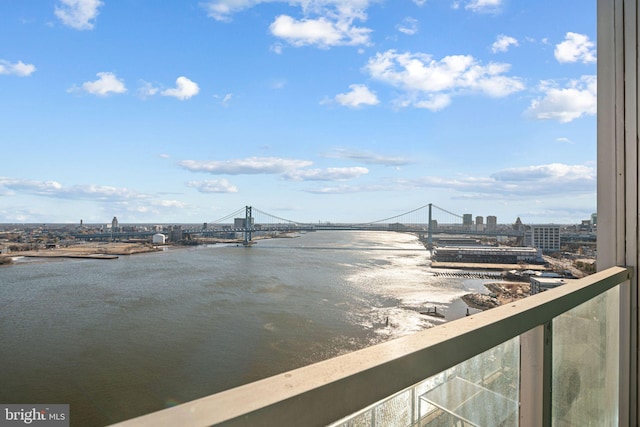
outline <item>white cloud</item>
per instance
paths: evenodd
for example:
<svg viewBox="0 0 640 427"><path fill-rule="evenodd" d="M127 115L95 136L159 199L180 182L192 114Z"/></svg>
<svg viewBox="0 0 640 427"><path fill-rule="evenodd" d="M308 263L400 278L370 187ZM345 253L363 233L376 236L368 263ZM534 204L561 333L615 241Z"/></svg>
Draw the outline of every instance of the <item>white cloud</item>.
<svg viewBox="0 0 640 427"><path fill-rule="evenodd" d="M298 47L308 45L315 45L322 48L327 48L332 46L370 44L369 34L371 30L367 28L352 26L352 19L346 19L332 20L322 17L316 19L306 18L301 20L297 20L287 15L279 15L270 26L270 30L273 35L283 39L292 45Z"/></svg>
<svg viewBox="0 0 640 427"><path fill-rule="evenodd" d="M538 197L543 198L557 197L561 198L590 197L595 196L596 186L596 171L594 165L573 165L558 163L518 167L501 170L488 176L474 176L462 175L454 177L448 176L427 176L410 179L386 179L378 183L363 185L341 185L307 189L307 192L319 194L342 194L362 192L389 192L410 191L414 192L426 189L433 192L438 191L444 191L453 199L500 200L525 200Z"/></svg>
<svg viewBox="0 0 640 427"><path fill-rule="evenodd" d="M62 185L55 181L43 181L20 179L14 179L6 177L0 177L0 195L11 196L15 194L15 191L23 191L34 194L45 195L62 190Z"/></svg>
<svg viewBox="0 0 640 427"><path fill-rule="evenodd" d="M359 193L368 190L363 187L359 186L343 185L338 185L338 186L315 188L305 190L305 192L316 194L342 194Z"/></svg>
<svg viewBox="0 0 640 427"><path fill-rule="evenodd" d="M284 178L293 181L342 181L357 178L369 172L367 168L361 167L345 167L341 168L312 169L300 170L293 170L284 174Z"/></svg>
<svg viewBox="0 0 640 427"><path fill-rule="evenodd" d="M446 94L431 94L419 100L413 101L413 106L417 108L427 109L431 111L439 111L445 108L450 105L451 101L451 97Z"/></svg>
<svg viewBox="0 0 640 427"><path fill-rule="evenodd" d="M234 193L238 192L238 188L225 179L218 180L192 181L187 182L187 186L193 188L202 193Z"/></svg>
<svg viewBox="0 0 640 427"><path fill-rule="evenodd" d="M502 0L470 0L465 4L465 9L466 9L478 12L494 12L499 10L502 4Z"/></svg>
<svg viewBox="0 0 640 427"><path fill-rule="evenodd" d="M313 14L326 16L330 15L363 19L364 12L373 0L211 0L200 4L205 8L209 16L219 21L228 22L233 14L237 13L264 3L287 3L288 5L300 7L304 15L309 15Z"/></svg>
<svg viewBox="0 0 640 427"><path fill-rule="evenodd" d="M565 35L565 40L557 45L554 52L555 58L562 63L572 63L576 62L589 63L596 63L596 57L595 44L591 41L587 35L577 33L569 32Z"/></svg>
<svg viewBox="0 0 640 427"><path fill-rule="evenodd" d="M180 100L185 100L190 98L198 94L200 90L199 86L197 84L186 77L181 76L176 79L176 87L171 89L167 89L161 92L161 95L174 97Z"/></svg>
<svg viewBox="0 0 640 427"><path fill-rule="evenodd" d="M508 77L504 75L510 68L510 64L496 63L491 63L484 65L470 55L459 55L447 56L439 60L433 59L430 55L421 53L398 53L394 50L389 50L383 53L377 53L375 57L370 58L365 68L372 78L401 89L405 92L395 103L401 107L412 106L420 108L427 108L435 111L446 107L451 101L451 97L458 94L475 92L480 93L493 97L503 97L524 89L524 85L518 77Z"/></svg>
<svg viewBox="0 0 640 427"><path fill-rule="evenodd" d="M219 21L229 22L234 14L246 9L251 8L263 3L278 2L301 8L302 19L298 19L288 15L276 16L269 29L273 35L284 40L290 44L297 47L313 45L322 48L346 45L371 45L370 38L371 29L354 25L355 20L366 21L366 11L372 0L213 0L203 4L209 16ZM270 49L278 54L282 53L282 45L274 44Z"/></svg>
<svg viewBox="0 0 640 427"><path fill-rule="evenodd" d="M78 30L89 30L94 28L94 22L98 14L98 9L104 4L99 0L60 0L54 11L55 15L63 22L63 24Z"/></svg>
<svg viewBox="0 0 640 427"><path fill-rule="evenodd" d="M183 209L188 206L184 203L176 200L155 200L150 202L151 205L156 207L174 209Z"/></svg>
<svg viewBox="0 0 640 427"><path fill-rule="evenodd" d="M77 185L66 188L56 194L56 196L62 196L73 199L80 198L94 199L107 201L108 200L143 199L149 197L126 188L121 188L109 186L93 185Z"/></svg>
<svg viewBox="0 0 640 427"><path fill-rule="evenodd" d="M403 20L403 22L395 27L401 32L408 35L414 35L418 33L418 21L414 18L408 17Z"/></svg>
<svg viewBox="0 0 640 427"><path fill-rule="evenodd" d="M270 157L250 157L249 158L221 161L207 161L185 160L178 162L178 165L192 172L204 172L212 174L226 174L230 175L249 174L282 174L288 171L311 166L313 162L305 160L289 159Z"/></svg>
<svg viewBox="0 0 640 427"><path fill-rule="evenodd" d="M510 46L518 46L519 44L515 38L502 34L497 37L496 41L492 45L492 53L505 52L508 50Z"/></svg>
<svg viewBox="0 0 640 427"><path fill-rule="evenodd" d="M490 177L500 182L521 183L529 182L562 183L560 182L569 183L579 181L595 185L596 177L596 172L594 168L586 165L570 165L558 163L539 165L505 169L494 174Z"/></svg>
<svg viewBox="0 0 640 427"><path fill-rule="evenodd" d="M138 96L143 99L154 96L155 95L159 92L159 89L152 84L148 82L143 81L140 87L138 88L137 93Z"/></svg>
<svg viewBox="0 0 640 427"><path fill-rule="evenodd" d="M77 185L66 187L55 181L43 181L20 179L15 179L4 177L0 177L0 192L4 192L7 195L13 195L17 192L24 192L37 195L44 196L68 199L114 200L119 200L143 198L148 197L127 189L108 186L92 185Z"/></svg>
<svg viewBox="0 0 640 427"><path fill-rule="evenodd" d="M416 5L420 7L424 5L425 4L427 0L412 0Z"/></svg>
<svg viewBox="0 0 640 427"><path fill-rule="evenodd" d="M279 55L282 54L283 50L283 46L282 43L277 42L270 46L270 51L274 52L274 53Z"/></svg>
<svg viewBox="0 0 640 427"><path fill-rule="evenodd" d="M233 95L232 93L228 93L224 95L213 95L214 99L220 100L219 102L222 106L227 107L228 107L232 99Z"/></svg>
<svg viewBox="0 0 640 427"><path fill-rule="evenodd" d="M543 196L556 196L560 197L581 194L588 195L595 194L596 188L596 172L595 167L588 165L572 165L557 163L538 165L510 168L502 170L485 177L461 176L452 178L433 176L401 181L396 184L407 190L424 188L450 190L464 194L463 198L523 198Z"/></svg>
<svg viewBox="0 0 640 427"><path fill-rule="evenodd" d="M324 156L330 158L334 158L347 159L361 162L367 164L374 164L388 166L402 166L412 164L412 160L406 158L395 156L387 156L365 151L356 151L344 148L338 148Z"/></svg>
<svg viewBox="0 0 640 427"><path fill-rule="evenodd" d="M597 110L597 83L596 76L590 75L583 76L578 80L572 80L566 88L559 88L552 82L542 82L541 89L544 94L542 98L533 100L527 111L528 115L534 118L543 120L547 119L556 120L562 123L567 123L572 121L585 115L595 115Z"/></svg>
<svg viewBox="0 0 640 427"><path fill-rule="evenodd" d="M353 84L348 87L352 90L346 93L342 93L335 96L335 101L339 104L344 106L356 108L365 105L376 105L380 103L375 93L371 91L364 84Z"/></svg>
<svg viewBox="0 0 640 427"><path fill-rule="evenodd" d="M120 94L126 92L127 90L123 81L118 79L115 74L108 72L97 72L98 79L94 81L86 82L82 84L82 90L93 95L106 96L112 93ZM76 90L76 87L69 90L72 91Z"/></svg>
<svg viewBox="0 0 640 427"><path fill-rule="evenodd" d="M312 165L312 161L271 157L249 157L249 158L221 161L204 161L186 160L178 162L178 165L192 172L202 172L217 175L265 174L278 175L287 180L296 181L341 181L356 178L369 172L367 168L361 167L332 167L324 169L305 169ZM238 189L225 180L215 180L211 181L191 181L187 185L197 189L202 192L234 192Z"/></svg>
<svg viewBox="0 0 640 427"><path fill-rule="evenodd" d="M21 77L29 76L36 71L36 67L31 64L26 64L21 61L14 63L4 60L0 60L0 75L15 75Z"/></svg>
<svg viewBox="0 0 640 427"><path fill-rule="evenodd" d="M573 143L569 138L563 137L559 137L555 139L557 140L555 141L563 143L573 144Z"/></svg>
<svg viewBox="0 0 640 427"><path fill-rule="evenodd" d="M65 206L73 206L72 203L87 201L102 204L109 212L113 212L114 206L119 207L129 212L154 212L185 208L186 204L177 200L171 200L157 199L154 195L141 193L128 188L89 184L65 186L55 181L43 181L0 177L0 197L22 196L29 195L64 200ZM30 214L28 218L37 218L38 214ZM0 216L9 217L0 210ZM69 218L59 218L66 222ZM50 217L47 221L51 221Z"/></svg>
<svg viewBox="0 0 640 427"><path fill-rule="evenodd" d="M227 22L231 21L231 15L232 15L245 9L253 7L258 4L265 2L265 0L218 0L201 3L207 12L208 16L218 21Z"/></svg>

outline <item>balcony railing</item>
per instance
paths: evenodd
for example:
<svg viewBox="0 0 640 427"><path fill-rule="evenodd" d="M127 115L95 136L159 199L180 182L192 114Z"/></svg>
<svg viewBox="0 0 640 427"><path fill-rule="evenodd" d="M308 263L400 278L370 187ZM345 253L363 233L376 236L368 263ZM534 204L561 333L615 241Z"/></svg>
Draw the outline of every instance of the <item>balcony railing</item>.
<svg viewBox="0 0 640 427"><path fill-rule="evenodd" d="M532 425L618 425L621 402L625 401L624 379L627 368L624 364L627 341L624 335L625 290L632 272L629 268L614 267L554 289L487 311L381 344L117 424L121 427L162 426L280 426L284 425L325 426L447 426L455 424L485 426Z"/></svg>

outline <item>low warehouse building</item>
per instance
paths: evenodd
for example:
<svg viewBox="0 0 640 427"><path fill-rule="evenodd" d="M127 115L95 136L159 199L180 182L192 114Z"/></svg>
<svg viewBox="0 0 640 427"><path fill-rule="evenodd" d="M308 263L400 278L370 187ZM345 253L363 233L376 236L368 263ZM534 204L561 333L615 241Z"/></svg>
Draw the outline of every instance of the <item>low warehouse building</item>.
<svg viewBox="0 0 640 427"><path fill-rule="evenodd" d="M535 248L525 247L504 247L482 246L447 246L443 247L436 247L433 256L435 261L440 262L479 263L510 264L527 263L531 264L544 263L542 256L541 251Z"/></svg>

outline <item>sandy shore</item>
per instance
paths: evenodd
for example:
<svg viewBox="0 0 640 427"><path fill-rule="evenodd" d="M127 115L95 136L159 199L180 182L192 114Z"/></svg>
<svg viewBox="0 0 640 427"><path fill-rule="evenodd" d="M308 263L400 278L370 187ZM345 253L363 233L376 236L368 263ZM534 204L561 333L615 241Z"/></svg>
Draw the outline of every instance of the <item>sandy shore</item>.
<svg viewBox="0 0 640 427"><path fill-rule="evenodd" d="M157 247L140 243L88 243L86 244L76 245L67 247L47 249L45 250L19 251L0 255L2 258L25 257L54 258L80 258L103 259L114 259L121 255L128 255L158 251L163 249Z"/></svg>

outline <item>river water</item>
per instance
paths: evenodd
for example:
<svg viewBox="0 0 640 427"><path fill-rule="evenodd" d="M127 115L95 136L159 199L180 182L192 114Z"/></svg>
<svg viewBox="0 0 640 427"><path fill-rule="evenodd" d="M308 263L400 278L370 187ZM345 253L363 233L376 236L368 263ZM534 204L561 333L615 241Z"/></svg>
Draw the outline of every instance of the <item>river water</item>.
<svg viewBox="0 0 640 427"><path fill-rule="evenodd" d="M440 320L419 313L435 306L449 320L464 316L466 306L459 298L466 293L482 291L482 281L435 277L429 267L428 253L414 235L385 232L315 232L295 238L263 240L251 248L228 245L214 245L121 257L116 260L25 261L0 269L0 403L69 403L72 425L83 426L104 425L157 410L440 324Z"/></svg>

